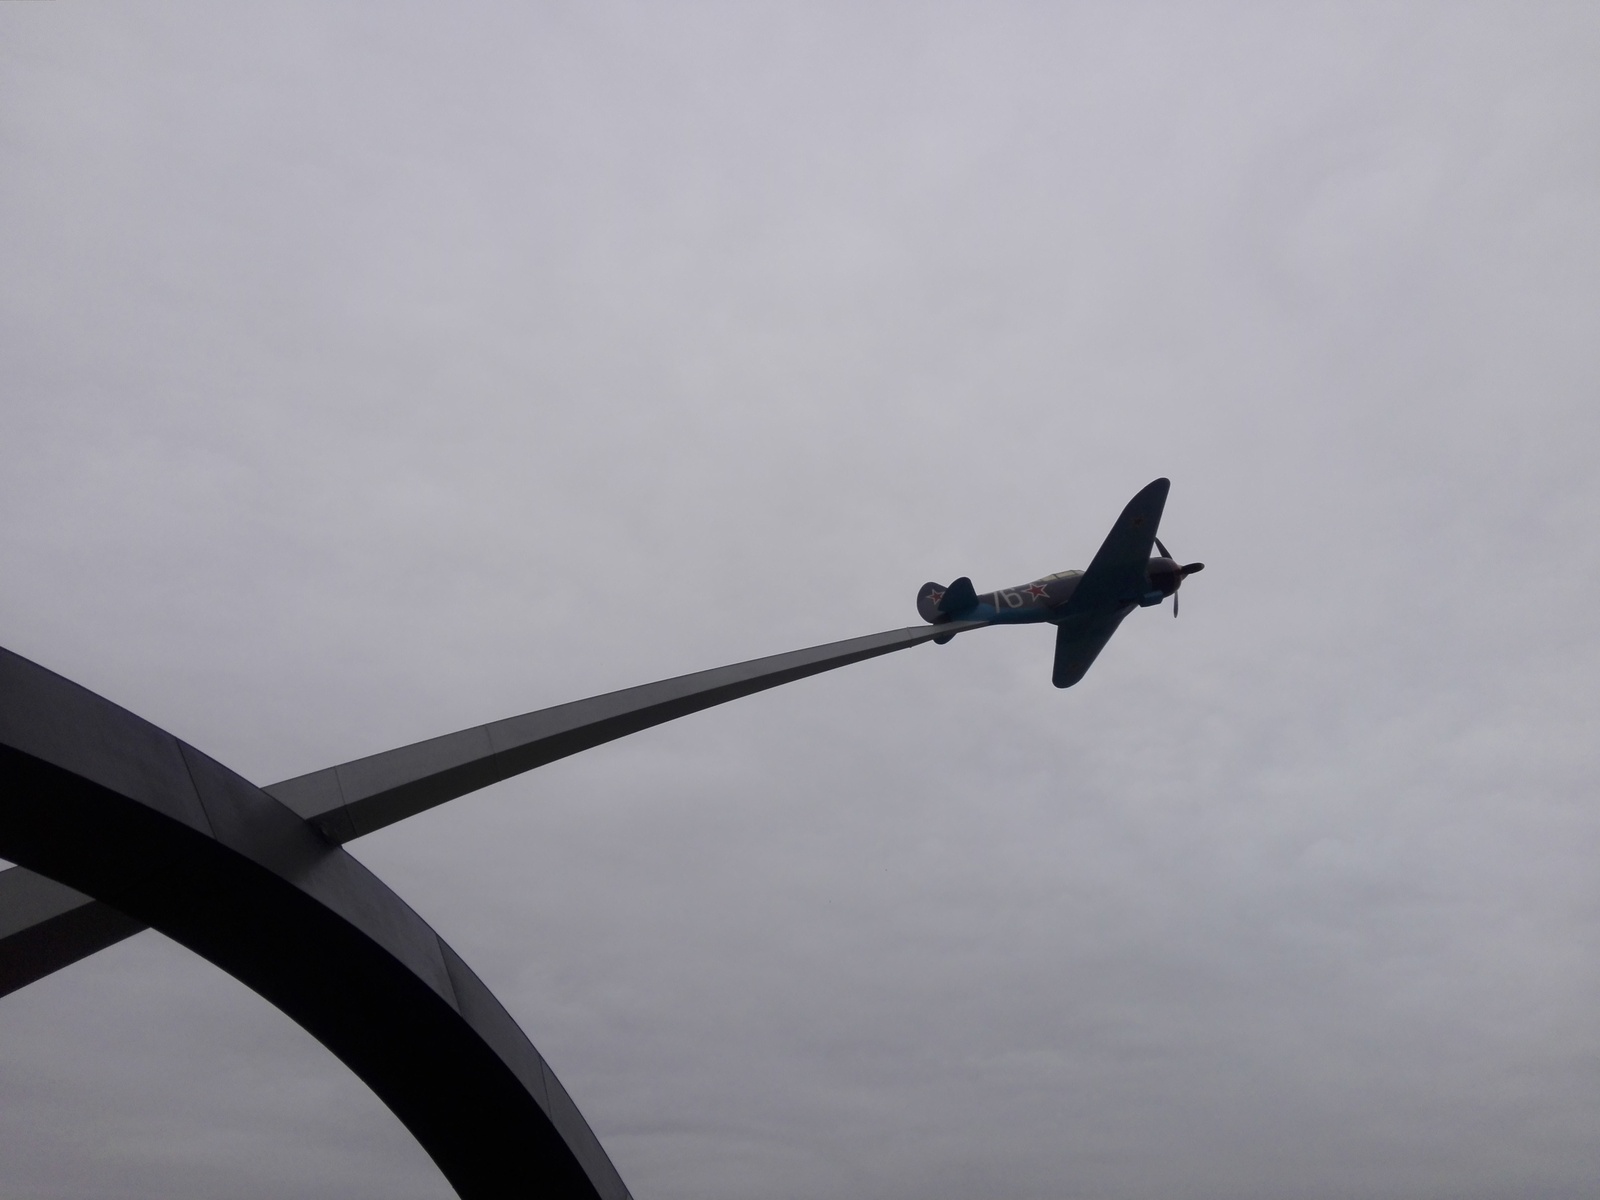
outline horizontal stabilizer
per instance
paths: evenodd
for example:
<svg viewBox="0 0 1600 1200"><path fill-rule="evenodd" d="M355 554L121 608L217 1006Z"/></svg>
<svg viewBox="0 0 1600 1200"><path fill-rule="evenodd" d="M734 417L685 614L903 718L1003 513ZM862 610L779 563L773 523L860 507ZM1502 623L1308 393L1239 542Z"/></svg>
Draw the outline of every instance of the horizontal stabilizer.
<svg viewBox="0 0 1600 1200"><path fill-rule="evenodd" d="M978 601L972 581L967 577L961 577L950 584L937 604L937 609L949 619L959 619L976 608Z"/></svg>

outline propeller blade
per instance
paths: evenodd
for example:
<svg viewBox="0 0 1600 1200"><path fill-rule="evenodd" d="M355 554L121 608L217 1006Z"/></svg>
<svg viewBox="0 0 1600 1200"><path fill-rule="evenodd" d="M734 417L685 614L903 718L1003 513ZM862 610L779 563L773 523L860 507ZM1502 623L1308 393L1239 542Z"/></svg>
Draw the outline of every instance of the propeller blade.
<svg viewBox="0 0 1600 1200"><path fill-rule="evenodd" d="M1174 590L1173 597L1173 615L1175 619L1178 617L1179 607L1179 598L1178 593Z"/></svg>
<svg viewBox="0 0 1600 1200"><path fill-rule="evenodd" d="M1180 568L1181 575L1185 577L1191 574L1201 572L1204 568L1204 563L1197 562L1185 565Z"/></svg>
<svg viewBox="0 0 1600 1200"><path fill-rule="evenodd" d="M1157 548L1163 557L1171 558L1172 557L1165 546L1161 542L1158 536L1154 540Z"/></svg>

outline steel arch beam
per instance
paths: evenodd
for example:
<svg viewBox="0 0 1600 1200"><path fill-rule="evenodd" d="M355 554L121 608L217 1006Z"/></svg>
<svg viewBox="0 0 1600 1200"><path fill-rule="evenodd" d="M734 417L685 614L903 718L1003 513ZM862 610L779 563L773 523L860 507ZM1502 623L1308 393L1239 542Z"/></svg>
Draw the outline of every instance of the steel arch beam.
<svg viewBox="0 0 1600 1200"><path fill-rule="evenodd" d="M308 1029L363 1078L412 1131L463 1196L501 1194L510 1185L549 1195L619 1198L629 1195L589 1127L531 1043L469 968L393 893L336 844L560 757L754 692L982 625L968 622L890 631L631 688L407 746L261 789L124 709L0 648L0 853L24 865L0 872L0 996L152 925L244 981Z"/></svg>
<svg viewBox="0 0 1600 1200"><path fill-rule="evenodd" d="M14 654L0 651L0 855L90 896L180 942L245 983L303 1026L362 1078L409 1128L463 1198L520 1195L628 1200L627 1189L564 1088L492 994L420 917L357 861L267 794L178 739L110 702Z"/></svg>
<svg viewBox="0 0 1600 1200"><path fill-rule="evenodd" d="M342 842L535 767L664 722L794 680L981 626L983 622L956 622L935 628L912 627L759 659L588 698L408 745L267 786L262 790L289 805L331 841ZM101 901L18 866L0 871L0 997L147 928Z"/></svg>
<svg viewBox="0 0 1600 1200"><path fill-rule="evenodd" d="M146 925L87 895L19 866L0 871L0 997L144 930Z"/></svg>
<svg viewBox="0 0 1600 1200"><path fill-rule="evenodd" d="M444 735L273 784L266 789L335 842L345 842L491 784L626 735L783 684L984 626L986 621L966 621L893 630L748 661L608 693Z"/></svg>

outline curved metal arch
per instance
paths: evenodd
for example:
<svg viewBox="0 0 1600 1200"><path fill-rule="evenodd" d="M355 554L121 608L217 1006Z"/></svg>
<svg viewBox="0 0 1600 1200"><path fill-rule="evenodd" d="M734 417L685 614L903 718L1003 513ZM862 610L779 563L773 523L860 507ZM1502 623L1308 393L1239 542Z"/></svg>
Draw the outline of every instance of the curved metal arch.
<svg viewBox="0 0 1600 1200"><path fill-rule="evenodd" d="M794 651L613 692L433 738L266 786L262 790L288 805L330 841L341 843L462 795L604 742L784 683L981 626L983 622L957 622L934 629L918 626ZM0 869L0 997L147 928L102 902L25 868Z"/></svg>
<svg viewBox="0 0 1600 1200"><path fill-rule="evenodd" d="M0 872L0 997L142 931L147 926L105 904L42 875L14 866Z"/></svg>
<svg viewBox="0 0 1600 1200"><path fill-rule="evenodd" d="M234 975L296 1020L354 1070L407 1125L463 1197L518 1192L624 1200L629 1194L594 1134L543 1059L487 988L421 918L337 843L579 750L754 692L979 625L891 631L632 688L419 743L272 786L271 795L167 733L96 694L0 648L0 853L23 866L0 873L0 995L151 925Z"/></svg>
<svg viewBox="0 0 1600 1200"><path fill-rule="evenodd" d="M487 988L420 917L346 851L326 841L279 802L194 748L87 690L10 653L0 653L0 854L158 929L235 976L306 1028L368 1084L420 1141L458 1192L466 1197L524 1194L627 1200L627 1189L560 1082Z"/></svg>

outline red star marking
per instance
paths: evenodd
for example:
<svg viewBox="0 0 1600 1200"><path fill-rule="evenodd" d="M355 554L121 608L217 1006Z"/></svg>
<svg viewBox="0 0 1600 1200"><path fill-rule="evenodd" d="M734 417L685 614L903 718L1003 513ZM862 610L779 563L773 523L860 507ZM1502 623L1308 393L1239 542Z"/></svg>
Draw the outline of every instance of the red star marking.
<svg viewBox="0 0 1600 1200"><path fill-rule="evenodd" d="M935 589L930 592L928 596L930 603L937 605L945 593L943 590Z"/></svg>
<svg viewBox="0 0 1600 1200"><path fill-rule="evenodd" d="M1046 586L1042 584L1036 583L1027 586L1025 590L1031 599L1043 599L1047 596L1048 590Z"/></svg>

